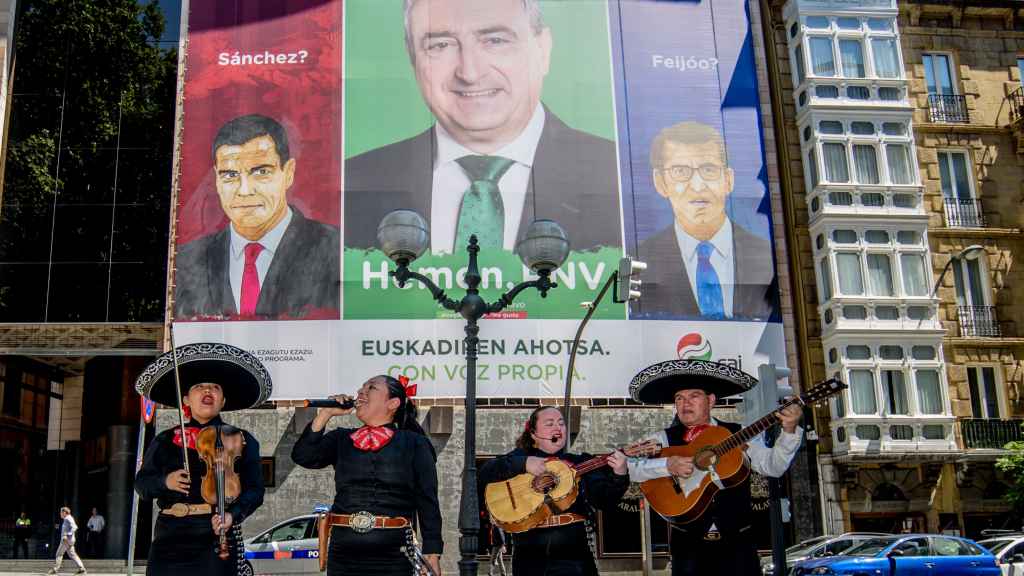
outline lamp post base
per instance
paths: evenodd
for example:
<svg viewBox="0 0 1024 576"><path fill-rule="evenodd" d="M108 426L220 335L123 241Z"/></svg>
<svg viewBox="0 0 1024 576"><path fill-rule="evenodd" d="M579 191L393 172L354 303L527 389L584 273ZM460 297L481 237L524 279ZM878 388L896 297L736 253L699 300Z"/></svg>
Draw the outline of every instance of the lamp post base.
<svg viewBox="0 0 1024 576"><path fill-rule="evenodd" d="M462 557L458 563L460 576L477 576L478 572L479 563L477 559L478 543L478 534L470 534L463 533L461 537L459 546Z"/></svg>

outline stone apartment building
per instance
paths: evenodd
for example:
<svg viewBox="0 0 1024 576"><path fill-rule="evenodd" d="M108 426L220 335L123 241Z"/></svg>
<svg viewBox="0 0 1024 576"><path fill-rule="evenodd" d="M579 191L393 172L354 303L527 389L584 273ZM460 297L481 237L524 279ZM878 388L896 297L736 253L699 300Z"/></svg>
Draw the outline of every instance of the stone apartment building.
<svg viewBox="0 0 1024 576"><path fill-rule="evenodd" d="M1023 100L1018 59L1024 52L1022 25L1015 4L808 0L763 5L776 119L785 206L790 227L794 285L799 338L812 380L837 375L851 387L817 414L824 530L955 531L974 537L985 527L1021 527L1001 498L1007 483L992 466L1006 441L1021 438L1021 297L1013 287L1023 278L1012 257L1022 251L1024 152L1018 145Z"/></svg>

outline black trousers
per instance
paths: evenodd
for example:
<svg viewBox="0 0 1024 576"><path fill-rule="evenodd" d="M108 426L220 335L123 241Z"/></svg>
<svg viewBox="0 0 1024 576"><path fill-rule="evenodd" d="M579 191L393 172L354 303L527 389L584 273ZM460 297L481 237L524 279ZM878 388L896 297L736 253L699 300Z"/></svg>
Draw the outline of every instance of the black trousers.
<svg viewBox="0 0 1024 576"><path fill-rule="evenodd" d="M154 537L147 562L147 576L236 576L239 571L239 565L242 561L239 552L240 542L236 540L237 531L229 532L229 548L230 554L227 560L220 560L217 549L218 539L213 531L209 514L178 518L160 514L157 519Z"/></svg>
<svg viewBox="0 0 1024 576"><path fill-rule="evenodd" d="M334 526L331 531L328 555L327 571L328 576L410 576L413 570L412 565L402 549L406 544L406 529L376 529L364 534L359 534L346 527Z"/></svg>
<svg viewBox="0 0 1024 576"><path fill-rule="evenodd" d="M747 576L760 576L761 572L757 550L749 532L736 534L721 534L721 539L714 541L708 541L701 535L692 535L676 530L672 530L670 547L672 562L672 576L703 576L712 575Z"/></svg>
<svg viewBox="0 0 1024 576"><path fill-rule="evenodd" d="M99 558L103 555L102 537L103 539L102 532L97 532L89 530L86 534L86 552L88 557L95 558Z"/></svg>
<svg viewBox="0 0 1024 576"><path fill-rule="evenodd" d="M27 538L16 538L14 543L13 554L13 558L16 559L18 558L18 550L20 546L23 558L27 559L29 558L28 551L28 545Z"/></svg>
<svg viewBox="0 0 1024 576"><path fill-rule="evenodd" d="M598 571L588 543L586 530L583 523L576 523L567 526L535 529L513 535L514 547L512 567L514 576L598 576Z"/></svg>

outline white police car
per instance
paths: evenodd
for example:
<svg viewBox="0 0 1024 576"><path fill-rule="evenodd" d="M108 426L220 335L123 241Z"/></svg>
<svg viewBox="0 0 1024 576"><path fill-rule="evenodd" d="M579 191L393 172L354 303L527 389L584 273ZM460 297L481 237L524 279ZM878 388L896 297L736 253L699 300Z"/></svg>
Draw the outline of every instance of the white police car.
<svg viewBox="0 0 1024 576"><path fill-rule="evenodd" d="M240 576L251 576L259 574L320 574L317 530L318 506L317 513L295 517L278 524L251 538L245 539L245 561Z"/></svg>

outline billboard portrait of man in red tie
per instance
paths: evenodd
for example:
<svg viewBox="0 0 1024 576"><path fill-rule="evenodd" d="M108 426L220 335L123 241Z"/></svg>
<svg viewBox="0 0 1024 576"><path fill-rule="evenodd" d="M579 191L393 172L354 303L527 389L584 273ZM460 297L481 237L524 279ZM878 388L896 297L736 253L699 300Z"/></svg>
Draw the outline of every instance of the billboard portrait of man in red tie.
<svg viewBox="0 0 1024 576"><path fill-rule="evenodd" d="M297 160L291 154L286 131L279 122L266 116L252 114L232 119L220 128L211 147L215 185L221 208L230 223L222 229L181 246L175 258L175 319L184 320L338 318L340 291L340 236L337 228L308 218L297 208L288 203L288 193L295 179Z"/></svg>

